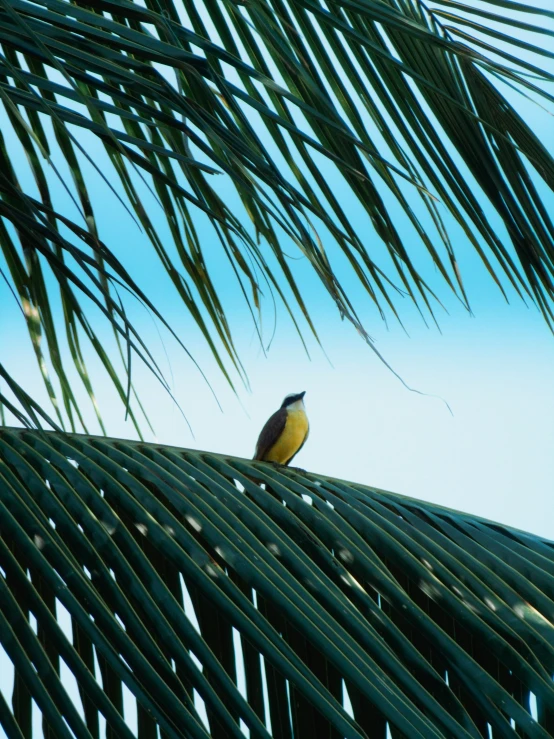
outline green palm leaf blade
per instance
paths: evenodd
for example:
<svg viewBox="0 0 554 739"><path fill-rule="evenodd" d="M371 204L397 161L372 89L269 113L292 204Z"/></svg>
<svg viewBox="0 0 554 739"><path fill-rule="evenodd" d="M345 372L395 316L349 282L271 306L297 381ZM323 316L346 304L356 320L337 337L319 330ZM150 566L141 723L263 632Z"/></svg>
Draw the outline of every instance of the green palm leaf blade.
<svg viewBox="0 0 554 739"><path fill-rule="evenodd" d="M291 249L306 259L343 315L372 343L347 292L339 264L349 265L381 317L401 317L399 296L407 293L420 310L434 315L436 296L420 274L421 255L430 257L443 283L468 305L457 255L462 231L499 288L529 296L551 321L554 274L554 230L548 201L554 186L553 155L512 104L514 89L538 103L551 104L552 31L540 22L552 12L508 0L489 0L478 7L462 2L319 0L182 1L77 3L60 0L1 0L0 5L0 99L6 131L0 141L0 276L21 308L52 411L32 404L7 369L0 404L24 423L88 431L64 357L66 350L103 428L85 357L91 347L140 435L139 404L131 379L131 359L139 358L166 384L152 355L140 344L119 293L130 294L154 311L155 297L131 279L131 265L120 263L106 233L100 233L100 204L93 195L93 177L98 176L129 225L129 240L140 228L230 387L248 381L233 340L233 325L209 267L215 252L225 258L262 343L268 343L261 330L264 287L279 297L303 340L306 328L319 340L307 295L289 264ZM122 362L115 362L104 353L97 326L101 318L114 330ZM101 165L87 148L92 139L106 151ZM27 173L10 142L16 142L28 161ZM68 210L57 208L57 191L70 199ZM352 219L349 201L360 208L361 219ZM517 36L532 32L533 44ZM55 311L59 291L63 315ZM506 229L503 236L490 215Z"/></svg>
<svg viewBox="0 0 554 739"><path fill-rule="evenodd" d="M545 739L554 733L554 543L463 513L365 486L247 460L165 446L82 435L3 428L0 432L0 658L0 726L7 739L135 737L241 737L326 738L446 737L522 737ZM31 718L35 705L42 717L42 728Z"/></svg>

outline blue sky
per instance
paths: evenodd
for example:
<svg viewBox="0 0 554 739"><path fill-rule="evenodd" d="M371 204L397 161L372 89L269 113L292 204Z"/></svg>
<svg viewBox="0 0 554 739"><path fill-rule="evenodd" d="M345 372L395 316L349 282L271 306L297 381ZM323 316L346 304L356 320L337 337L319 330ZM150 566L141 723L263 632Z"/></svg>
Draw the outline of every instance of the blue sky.
<svg viewBox="0 0 554 739"><path fill-rule="evenodd" d="M360 309L379 350L410 386L446 399L453 410L453 417L441 400L412 393L405 389L346 322L342 322L316 281L308 281L305 290L327 357L313 340L309 342L310 360L282 309L278 312L275 339L265 357L243 307L233 294L228 296L229 311L237 346L250 380L250 393L237 382L238 398L227 388L192 324L149 259L146 243L137 248L137 276L152 295L159 295L170 320L207 374L224 410L220 411L203 379L175 343L166 336L162 341L152 319L141 309L135 309L134 321L150 344L194 430L194 439L168 395L146 370L135 363L135 382L148 410L159 442L250 457L260 428L288 392L305 390L312 435L296 462L307 469L384 488L493 519L554 538L551 510L554 473L554 389L552 383L554 340L537 310L514 298L509 306L476 263L465 274L474 314L472 318L452 297L447 304L450 314L438 313L442 334L432 325L427 329L407 300L404 318L408 335L392 320L388 330L360 296ZM26 388L37 388L38 375L31 352L18 324L2 320L0 327L2 343L9 340L12 350L7 367L18 368L18 379ZM105 377L99 373L94 384L109 434L129 438L135 434ZM267 332L271 334L271 310L267 310ZM6 289L0 299L8 309Z"/></svg>
<svg viewBox="0 0 554 739"><path fill-rule="evenodd" d="M304 390L311 424L311 437L296 462L308 470L350 479L480 515L554 538L554 525L549 514L554 486L554 391L552 383L554 339L535 307L524 305L510 289L508 305L458 228L450 222L455 249L473 312L470 316L443 284L430 259L416 241L404 216L398 209L396 224L407 242L421 274L437 292L448 313L437 306L436 315L442 333L430 322L428 329L408 298L399 302L405 330L390 316L386 327L322 229L323 242L378 349L410 387L444 398L452 408L452 416L440 399L408 392L347 323L342 320L306 261L290 243L291 268L298 279L323 344L325 354L305 329L310 357L306 353L281 305L274 316L271 298L266 296L263 315L265 343L269 342L276 319L276 333L266 357L261 349L247 310L212 233L201 216L196 220L211 273L228 314L236 345L249 378L249 390L235 377L238 397L234 395L220 375L196 326L184 310L145 238L92 167L82 160L94 201L101 238L113 249L145 292L152 297L206 373L223 408L221 412L201 376L172 339L131 299L125 305L142 336L148 341L194 431L194 437L166 392L138 362L134 367L135 383L155 428L156 438L143 426L147 438L170 444L251 457L259 429L288 392ZM11 350L3 360L25 388L41 396L39 373L16 306L5 284L0 284L0 342ZM92 355L89 360L100 407L110 436L134 437L134 431L106 378ZM359 204L353 200L329 165L322 161L322 171L333 177L338 195L376 262L386 267L390 263ZM552 131L552 115L521 100L525 116L544 141ZM104 172L109 172L108 162L92 136L79 134L87 149ZM143 188L145 202L169 248L169 236L158 207ZM50 180L58 207L71 211L69 200L53 176ZM239 210L238 199L223 176L215 186ZM34 187L21 153L19 174L26 187ZM65 177L68 173L55 147L53 156ZM102 334L111 353L115 349L108 328ZM487 214L502 234L503 228L489 206ZM18 144L7 129L8 144L15 153ZM90 411L91 429L97 431Z"/></svg>

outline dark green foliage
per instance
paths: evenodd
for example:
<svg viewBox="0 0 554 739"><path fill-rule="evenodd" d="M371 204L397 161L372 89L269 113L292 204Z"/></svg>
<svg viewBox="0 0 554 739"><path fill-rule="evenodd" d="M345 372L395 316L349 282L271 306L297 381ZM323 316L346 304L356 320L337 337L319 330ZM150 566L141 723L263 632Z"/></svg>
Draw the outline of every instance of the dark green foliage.
<svg viewBox="0 0 554 739"><path fill-rule="evenodd" d="M0 641L16 673L12 705L0 696L0 725L8 739L31 739L31 699L42 713L45 736L91 738L103 736L104 717L109 738L132 739L128 715L137 712L139 739L191 737L241 737L244 724L252 737L295 739L385 738L388 725L393 737L419 739L500 737L546 739L554 733L554 547L551 542L471 516L382 491L260 463L155 445L94 437L4 429L0 433ZM72 672L79 690L70 694L63 669ZM198 695L204 703L209 730L203 720Z"/></svg>

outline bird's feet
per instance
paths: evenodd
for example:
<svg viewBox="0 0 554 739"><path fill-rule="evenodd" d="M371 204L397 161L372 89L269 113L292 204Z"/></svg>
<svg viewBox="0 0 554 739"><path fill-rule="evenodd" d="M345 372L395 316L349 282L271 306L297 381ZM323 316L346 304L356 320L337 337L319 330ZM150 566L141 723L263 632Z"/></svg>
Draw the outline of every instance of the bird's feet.
<svg viewBox="0 0 554 739"><path fill-rule="evenodd" d="M268 460L268 463L275 467L275 468L284 470L286 469L295 471L303 474L307 474L307 471L303 468L295 466L285 464L272 460Z"/></svg>

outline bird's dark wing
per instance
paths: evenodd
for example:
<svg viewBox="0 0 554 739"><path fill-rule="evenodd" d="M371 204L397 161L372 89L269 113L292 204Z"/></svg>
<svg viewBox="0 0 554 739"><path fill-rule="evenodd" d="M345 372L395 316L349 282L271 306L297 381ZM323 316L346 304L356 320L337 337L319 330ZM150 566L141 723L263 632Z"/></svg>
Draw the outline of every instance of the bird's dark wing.
<svg viewBox="0 0 554 739"><path fill-rule="evenodd" d="M263 460L265 456L279 437L285 426L287 419L287 412L286 408L281 408L270 417L262 429L258 439L254 456L254 460Z"/></svg>
<svg viewBox="0 0 554 739"><path fill-rule="evenodd" d="M302 443L296 452L283 464L288 465L289 465L294 458L301 450L309 436L309 426L305 436L305 437Z"/></svg>

